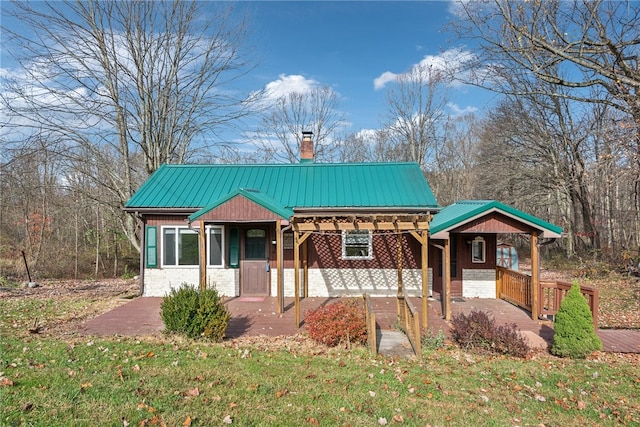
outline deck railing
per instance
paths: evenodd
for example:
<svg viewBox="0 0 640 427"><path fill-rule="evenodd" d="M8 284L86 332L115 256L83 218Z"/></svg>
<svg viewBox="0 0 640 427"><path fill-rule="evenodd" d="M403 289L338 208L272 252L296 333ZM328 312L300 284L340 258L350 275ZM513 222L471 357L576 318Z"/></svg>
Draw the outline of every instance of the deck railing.
<svg viewBox="0 0 640 427"><path fill-rule="evenodd" d="M497 297L508 301L529 311L532 309L531 294L531 287L532 285L531 276L501 267L496 267L496 287Z"/></svg>
<svg viewBox="0 0 640 427"><path fill-rule="evenodd" d="M539 311L540 315L556 315L562 301L572 287L572 283L557 281L553 282L549 281L541 281L539 297L540 304ZM599 310L598 303L598 289L593 287L580 285L580 289L582 294L586 299L592 314L594 327L598 328L598 314Z"/></svg>
<svg viewBox="0 0 640 427"><path fill-rule="evenodd" d="M366 294L363 295L364 298L366 316L367 334L367 345L369 349L372 354L377 354L377 341L376 318L375 313L373 307L370 296Z"/></svg>
<svg viewBox="0 0 640 427"><path fill-rule="evenodd" d="M497 297L508 301L529 311L532 309L531 294L531 287L532 285L531 276L501 267L496 267L496 281ZM560 304L572 286L570 283L558 281L541 281L539 286L538 300L539 304L538 311L539 315L555 315L560 307ZM598 326L598 290L595 288L581 285L580 288L583 295L587 300L590 309L592 313L593 322L596 327Z"/></svg>
<svg viewBox="0 0 640 427"><path fill-rule="evenodd" d="M420 328L419 315L408 297L398 295L398 303L400 323L405 329L406 334L418 359L422 359L421 348L421 333Z"/></svg>

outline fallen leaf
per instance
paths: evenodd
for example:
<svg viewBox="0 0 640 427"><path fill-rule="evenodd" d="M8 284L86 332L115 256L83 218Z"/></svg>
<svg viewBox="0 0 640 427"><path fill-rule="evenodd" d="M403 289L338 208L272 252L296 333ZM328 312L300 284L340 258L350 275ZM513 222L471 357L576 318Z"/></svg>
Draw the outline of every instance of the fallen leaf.
<svg viewBox="0 0 640 427"><path fill-rule="evenodd" d="M319 425L319 421L316 418L310 417L305 420L310 424L315 425Z"/></svg>
<svg viewBox="0 0 640 427"><path fill-rule="evenodd" d="M186 392L182 394L187 397L192 396L190 397L195 397L200 395L198 386L197 388L190 389Z"/></svg>
<svg viewBox="0 0 640 427"><path fill-rule="evenodd" d="M399 423L404 423L404 419L402 415L398 414L397 414L393 416L393 421Z"/></svg>
<svg viewBox="0 0 640 427"><path fill-rule="evenodd" d="M182 425L185 427L190 427L192 422L192 420L190 416L186 416L188 417L183 421Z"/></svg>
<svg viewBox="0 0 640 427"><path fill-rule="evenodd" d="M0 380L0 385L3 386L14 386L14 382L11 380L5 377L1 377Z"/></svg>
<svg viewBox="0 0 640 427"><path fill-rule="evenodd" d="M387 425L387 419L382 417L378 419L378 424L381 425Z"/></svg>
<svg viewBox="0 0 640 427"><path fill-rule="evenodd" d="M225 424L232 424L232 418L228 415L224 417L223 422Z"/></svg>
<svg viewBox="0 0 640 427"><path fill-rule="evenodd" d="M281 390L276 393L276 397L279 398L280 398L288 393L288 390L286 389L282 389L284 390Z"/></svg>
<svg viewBox="0 0 640 427"><path fill-rule="evenodd" d="M577 407L579 410L583 410L586 409L586 403L583 401L578 401L577 406Z"/></svg>

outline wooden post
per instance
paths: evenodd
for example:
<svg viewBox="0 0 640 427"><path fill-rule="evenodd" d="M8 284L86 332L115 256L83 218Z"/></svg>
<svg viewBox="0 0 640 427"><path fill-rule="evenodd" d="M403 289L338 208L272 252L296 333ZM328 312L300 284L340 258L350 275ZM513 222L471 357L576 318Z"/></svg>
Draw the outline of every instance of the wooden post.
<svg viewBox="0 0 640 427"><path fill-rule="evenodd" d="M402 318L403 314L402 312L404 305L400 300L404 299L403 288L402 272L403 268L402 263L402 233L398 231L397 244L397 265L398 287L397 293L398 305L398 315Z"/></svg>
<svg viewBox="0 0 640 427"><path fill-rule="evenodd" d="M295 301L295 318L296 326L300 328L300 246L303 245L306 240L311 234L311 232L307 232L301 237L298 230L294 230L294 269Z"/></svg>
<svg viewBox="0 0 640 427"><path fill-rule="evenodd" d="M299 252L300 248L300 236L298 231L294 229L294 316L296 328L300 326L300 256Z"/></svg>
<svg viewBox="0 0 640 427"><path fill-rule="evenodd" d="M451 236L444 241L444 274L445 282L443 288L443 314L446 321L451 319L450 292L451 294L451 282L450 259L450 240Z"/></svg>
<svg viewBox="0 0 640 427"><path fill-rule="evenodd" d="M276 221L276 260L277 282L276 290L277 296L277 313L282 314L284 309L283 298L283 267L282 254L283 254L281 230L281 222L278 218Z"/></svg>
<svg viewBox="0 0 640 427"><path fill-rule="evenodd" d="M428 234L427 230L422 230L421 251L422 279L422 328L426 330L428 327L428 258Z"/></svg>
<svg viewBox="0 0 640 427"><path fill-rule="evenodd" d="M308 298L308 289L309 285L308 270L308 241L306 238L303 244L302 250L303 280L303 291L304 289L303 296L304 298Z"/></svg>
<svg viewBox="0 0 640 427"><path fill-rule="evenodd" d="M538 294L540 284L539 275L539 270L540 266L539 261L538 232L532 232L530 241L531 247L531 283L531 314L532 320L538 320L539 309Z"/></svg>
<svg viewBox="0 0 640 427"><path fill-rule="evenodd" d="M206 255L206 235L205 224L203 218L199 222L199 280L200 290L203 291L206 289L207 276L206 269L207 264Z"/></svg>

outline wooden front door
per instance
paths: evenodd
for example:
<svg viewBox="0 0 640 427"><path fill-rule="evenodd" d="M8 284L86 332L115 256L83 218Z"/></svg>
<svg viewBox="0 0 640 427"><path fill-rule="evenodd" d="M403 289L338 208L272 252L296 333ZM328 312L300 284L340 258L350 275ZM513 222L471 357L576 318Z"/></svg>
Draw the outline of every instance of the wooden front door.
<svg viewBox="0 0 640 427"><path fill-rule="evenodd" d="M241 261L241 269L240 273L241 287L241 294L244 296L269 296L270 271L269 260L267 256L268 238L267 228L246 228L243 233L243 257Z"/></svg>

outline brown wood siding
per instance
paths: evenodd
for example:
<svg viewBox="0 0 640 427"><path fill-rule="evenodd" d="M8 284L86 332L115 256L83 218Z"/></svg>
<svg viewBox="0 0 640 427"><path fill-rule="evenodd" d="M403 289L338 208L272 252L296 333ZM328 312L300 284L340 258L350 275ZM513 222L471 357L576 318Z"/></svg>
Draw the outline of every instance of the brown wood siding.
<svg viewBox="0 0 640 427"><path fill-rule="evenodd" d="M496 254L497 236L494 234L478 234L473 236L465 235L458 235L458 252L459 278L462 274L462 269L495 269L497 253ZM485 241L485 263L473 263L471 253L471 241L475 236L483 237Z"/></svg>
<svg viewBox="0 0 640 427"><path fill-rule="evenodd" d="M505 215L495 212L494 212L465 224L464 225L453 230L449 233L529 233L535 230L520 222Z"/></svg>
<svg viewBox="0 0 640 427"><path fill-rule="evenodd" d="M239 195L227 202L209 211L199 218L208 221L236 221L241 222L258 221L273 221L281 219L278 215L268 210L243 196Z"/></svg>
<svg viewBox="0 0 640 427"><path fill-rule="evenodd" d="M180 225L187 226L187 221L188 215L179 216L173 215L170 216L166 215L145 215L146 225L152 226L173 225Z"/></svg>
<svg viewBox="0 0 640 427"><path fill-rule="evenodd" d="M342 236L338 233L326 234L313 234L308 240L309 249L308 256L309 268L333 268L358 269L363 268L382 269L397 268L397 236L389 233L373 233L373 260L342 260ZM403 248L402 255L403 269L415 269L420 268L420 246L416 239L404 233L402 241ZM293 268L293 250L284 250L284 262L285 268Z"/></svg>

